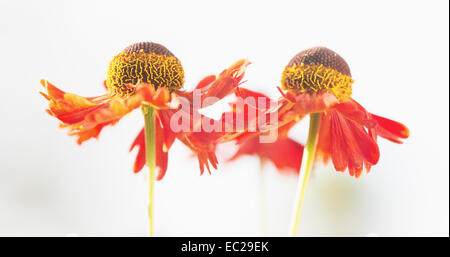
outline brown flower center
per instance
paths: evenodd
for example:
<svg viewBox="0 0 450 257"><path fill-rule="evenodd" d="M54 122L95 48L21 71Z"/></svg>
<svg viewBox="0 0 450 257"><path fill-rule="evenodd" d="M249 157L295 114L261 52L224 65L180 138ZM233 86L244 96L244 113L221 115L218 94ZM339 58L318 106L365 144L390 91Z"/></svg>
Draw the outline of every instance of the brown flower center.
<svg viewBox="0 0 450 257"><path fill-rule="evenodd" d="M166 48L159 44L151 42L140 42L132 45L124 49L120 54L116 55L110 63L107 75L106 85L111 93L127 97L135 92L134 86L139 82L146 82L152 84L155 88L162 87L166 87L171 91L182 88L184 81L184 70L179 60Z"/></svg>
<svg viewBox="0 0 450 257"><path fill-rule="evenodd" d="M294 57L285 68L282 75L281 85L284 90L294 90L301 93L314 93L327 92L332 93L340 100L344 100L350 97L352 92L351 85L353 81L351 77L350 68L343 58L336 53L329 49L324 47L314 47L301 52Z"/></svg>

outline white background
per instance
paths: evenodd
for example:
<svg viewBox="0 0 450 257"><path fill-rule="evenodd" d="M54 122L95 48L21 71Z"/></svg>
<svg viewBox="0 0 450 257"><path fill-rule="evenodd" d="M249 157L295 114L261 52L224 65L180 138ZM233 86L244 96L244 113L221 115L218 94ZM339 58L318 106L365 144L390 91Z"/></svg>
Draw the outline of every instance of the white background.
<svg viewBox="0 0 450 257"><path fill-rule="evenodd" d="M319 166L311 181L305 202L300 234L320 236L413 235L448 235L449 231L449 58L448 1L186 1L10 1L0 0L0 65L1 85L0 112L0 235L145 235L147 231L145 172L133 176L132 169L135 153L128 153L128 147L144 123L139 111L127 116L115 126L106 128L98 140L93 140L80 147L58 127L58 122L44 112L46 100L38 94L40 78L46 78L64 90L86 96L104 94L102 84L110 59L129 44L141 41L161 42L180 59L185 68L187 89L191 89L203 76L219 72L241 58L249 58L253 63L248 70L245 87L262 91L273 97L279 97L277 90L283 68L297 52L313 46L322 45L334 50L348 61L354 78L353 97L370 111L403 122L411 129L411 137L401 146L380 139L381 158L370 174L355 179L346 174L334 172L332 166ZM169 168L165 179L156 183L156 235L286 235L296 183L296 176L279 174L269 163L261 174L257 157L247 157L230 164L221 163L219 171L199 176L197 162L183 145L177 141L170 152ZM304 143L306 136L305 122L292 131L292 136ZM264 185L264 194L260 193L260 180ZM266 200L261 204L262 194Z"/></svg>

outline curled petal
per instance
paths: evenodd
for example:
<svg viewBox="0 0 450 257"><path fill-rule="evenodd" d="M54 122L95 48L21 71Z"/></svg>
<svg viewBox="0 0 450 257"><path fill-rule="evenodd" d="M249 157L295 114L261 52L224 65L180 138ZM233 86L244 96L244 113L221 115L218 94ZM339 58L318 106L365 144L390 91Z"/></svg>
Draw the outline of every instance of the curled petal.
<svg viewBox="0 0 450 257"><path fill-rule="evenodd" d="M203 88L209 90L205 93L204 97L208 97L212 96L220 99L228 95L240 84L243 77L245 73L247 67L250 63L247 59L242 59L237 62L219 74L216 80L208 86Z"/></svg>
<svg viewBox="0 0 450 257"><path fill-rule="evenodd" d="M200 81L194 90L199 90L198 94L201 98L201 103L194 107L200 109L209 106L213 104L217 101L232 93L239 86L244 75L247 67L250 63L247 59L242 59L223 71L216 77L213 75L207 77ZM177 94L186 98L188 98L189 102L194 103L194 91L189 92L185 92L179 91Z"/></svg>
<svg viewBox="0 0 450 257"><path fill-rule="evenodd" d="M114 124L122 118L126 114L139 107L143 103L153 102L153 96L150 87L142 84L136 88L136 93L125 100L119 97L105 95L97 97L84 97L62 91L43 79L41 83L47 90L47 94L41 93L49 102L49 108L46 112L59 119L62 123L60 127L69 128L69 135L73 135L78 137L78 145L91 138L96 138L105 126Z"/></svg>

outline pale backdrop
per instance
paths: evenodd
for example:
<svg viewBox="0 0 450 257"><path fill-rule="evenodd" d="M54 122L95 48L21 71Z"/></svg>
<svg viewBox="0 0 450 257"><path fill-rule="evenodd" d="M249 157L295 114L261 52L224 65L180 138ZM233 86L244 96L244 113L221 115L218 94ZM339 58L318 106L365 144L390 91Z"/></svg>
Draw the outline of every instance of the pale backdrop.
<svg viewBox="0 0 450 257"><path fill-rule="evenodd" d="M112 128L106 128L98 141L93 140L80 147L57 126L57 121L45 113L46 101L38 93L41 88L39 80L44 77L65 90L87 96L103 94L102 84L110 59L129 44L140 41L152 41L164 44L182 61L186 75L186 88L192 88L203 76L219 72L240 58L249 58L253 63L248 69L246 87L262 91L273 97L279 97L277 90L283 68L296 53L309 47L321 45L335 50L348 61L355 79L353 96L370 111L402 122L410 128L412 137L401 146L380 139L381 158L370 174L357 179L322 166L315 172L306 197L300 235L329 236L402 235L449 235L449 72L448 1L442 1L107 1L12 1L0 0L0 69L2 93L0 103L0 235L145 235L147 230L145 173L134 175L131 168L136 153L128 153L129 146L144 122L139 111L129 115ZM156 235L286 235L296 183L295 176L281 175L269 163L260 174L260 162L255 157L247 157L231 164L221 164L221 170L200 177L197 162L182 144L177 141L171 150L169 168L164 180L156 183ZM299 126L290 133L303 143L306 138L306 126ZM265 205L261 206L259 180L264 180Z"/></svg>

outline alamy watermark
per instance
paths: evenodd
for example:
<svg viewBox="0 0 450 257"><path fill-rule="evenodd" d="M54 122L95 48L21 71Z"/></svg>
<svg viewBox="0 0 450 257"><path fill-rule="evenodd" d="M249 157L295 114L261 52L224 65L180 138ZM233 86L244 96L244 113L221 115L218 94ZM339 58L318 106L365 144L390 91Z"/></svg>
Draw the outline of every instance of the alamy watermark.
<svg viewBox="0 0 450 257"><path fill-rule="evenodd" d="M200 114L198 110L211 105L220 100L218 97L207 97L202 99L202 91L198 89L193 91L192 100L179 96L175 99L180 109L172 115L170 122L170 129L176 133L181 132L214 132L239 133L245 131L258 133L260 143L271 143L275 142L278 136L278 117L277 104L265 97L259 96L260 97L250 96L244 98L236 96L236 101L231 104L232 111L223 113L221 119L217 120L206 117Z"/></svg>

